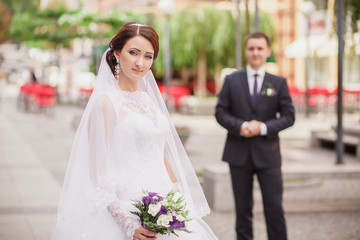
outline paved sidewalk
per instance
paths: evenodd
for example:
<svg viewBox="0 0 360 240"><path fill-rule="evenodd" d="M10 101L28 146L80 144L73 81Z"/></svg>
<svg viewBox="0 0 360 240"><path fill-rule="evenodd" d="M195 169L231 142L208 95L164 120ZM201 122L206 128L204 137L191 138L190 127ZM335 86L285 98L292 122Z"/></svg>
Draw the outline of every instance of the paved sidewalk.
<svg viewBox="0 0 360 240"><path fill-rule="evenodd" d="M81 113L82 109L66 106L58 106L53 116L22 113L16 110L14 101L1 102L0 110L0 240L49 240L56 221L56 211L68 158L75 131L72 127L73 116ZM306 239L315 240L319 239L350 240L360 239L360 160L346 153L343 165L335 165L335 152L327 149L314 149L309 145L310 129L325 129L331 126L334 116L323 116L317 115L308 120L299 116L294 127L282 133L283 172L286 178L284 200L290 240ZM225 139L226 131L220 127L212 116L187 116L174 114L173 119L177 124L188 125L192 132L186 144L186 148L195 168L199 173L208 165L225 165L220 160ZM213 212L206 219L220 240L234 240L234 214L230 212ZM261 198L258 187L255 185L255 220L254 229L256 240L267 239L261 204ZM356 120L356 116L346 116L346 119Z"/></svg>
<svg viewBox="0 0 360 240"><path fill-rule="evenodd" d="M294 126L281 132L281 148L283 157L284 191L284 205L288 229L289 240L323 240L360 240L360 159L356 159L354 155L344 154L344 165L335 165L336 155L334 151L330 149L313 148L310 143L311 130L330 129L332 124L336 121L336 115L318 115L307 119L299 115ZM191 127L193 134L186 145L189 155L198 171L203 167L211 165L221 168L228 167L225 163L220 162L226 131L218 126L214 118L206 116L186 116L178 115L174 116L175 122L186 123ZM226 212L212 211L206 220L220 239L235 240L235 233L234 229L235 217L233 212ZM256 240L262 240L267 239L266 230L259 187L255 184L254 197L255 201L254 214L254 234ZM358 121L358 115L344 115L344 121ZM226 204L234 204L230 200Z"/></svg>

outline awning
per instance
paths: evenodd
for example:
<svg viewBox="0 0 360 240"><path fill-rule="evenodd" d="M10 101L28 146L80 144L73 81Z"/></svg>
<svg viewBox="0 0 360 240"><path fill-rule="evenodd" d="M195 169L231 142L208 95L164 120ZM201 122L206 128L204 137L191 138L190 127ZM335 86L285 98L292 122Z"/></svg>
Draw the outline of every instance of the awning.
<svg viewBox="0 0 360 240"><path fill-rule="evenodd" d="M338 39L336 35L332 36L326 34L321 35L315 35L309 36L310 52L310 57L316 56L319 57L336 56L338 52ZM306 37L301 37L289 45L285 49L285 56L288 58L303 58L307 56L307 45ZM345 38L346 47L345 48L345 53L349 52L351 46L355 46L355 54L360 55L360 33L356 33L352 35L347 35Z"/></svg>
<svg viewBox="0 0 360 240"><path fill-rule="evenodd" d="M307 44L306 37L302 37L296 40L285 48L285 56L288 58L303 58L307 56ZM329 43L330 39L328 35L311 35L313 36L309 36L309 49L310 57L314 56L315 51L320 47L323 46L327 45Z"/></svg>
<svg viewBox="0 0 360 240"><path fill-rule="evenodd" d="M331 56L336 56L338 53L338 38L336 37L330 37L326 42L326 43L320 46L315 50L316 52L316 56L322 57Z"/></svg>
<svg viewBox="0 0 360 240"><path fill-rule="evenodd" d="M333 37L329 37L327 42L323 45L319 46L315 51L316 56L321 57L332 56L336 56L338 53L338 40L337 36L331 36ZM355 55L360 55L360 36L359 32L354 34L349 34L345 35L345 48L344 50L346 55L351 54L350 51L354 51Z"/></svg>

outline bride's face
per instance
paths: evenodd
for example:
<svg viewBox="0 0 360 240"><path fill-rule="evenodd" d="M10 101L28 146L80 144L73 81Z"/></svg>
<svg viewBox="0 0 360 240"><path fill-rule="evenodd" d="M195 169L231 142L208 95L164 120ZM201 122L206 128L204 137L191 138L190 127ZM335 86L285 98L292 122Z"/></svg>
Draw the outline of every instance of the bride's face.
<svg viewBox="0 0 360 240"><path fill-rule="evenodd" d="M145 38L141 36L135 36L127 41L121 51L114 53L119 60L121 70L119 76L120 80L124 78L137 81L147 73L150 69L152 65L154 56L154 49L150 41Z"/></svg>

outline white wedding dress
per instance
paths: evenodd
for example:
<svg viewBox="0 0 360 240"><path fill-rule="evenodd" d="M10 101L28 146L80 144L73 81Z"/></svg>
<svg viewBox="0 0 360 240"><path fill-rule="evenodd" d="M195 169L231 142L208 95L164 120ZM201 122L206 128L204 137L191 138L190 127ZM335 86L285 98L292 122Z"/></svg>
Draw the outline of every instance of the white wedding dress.
<svg viewBox="0 0 360 240"><path fill-rule="evenodd" d="M150 70L138 82L139 91L127 92L120 89L106 60L108 49L103 55L97 76L95 86L78 127L73 144L65 177L61 197L59 204L57 223L51 240L132 240L135 229L141 226L137 217L129 212L137 210L132 204L142 196L144 190L166 194L174 187L166 168L164 160L165 156L184 195L187 207L193 220L187 222L185 227L193 233L178 232L180 238L173 235L157 235L158 240L218 240L210 228L202 219L210 210L195 172L180 140L153 75Z"/></svg>
<svg viewBox="0 0 360 240"><path fill-rule="evenodd" d="M116 115L116 120L113 127L113 133L109 143L110 152L116 164L112 166L112 179L110 184L117 185L117 195L122 211L128 214L130 218L136 217L129 212L136 210L132 203L143 195L143 190L160 193L167 193L171 190L173 185L165 166L164 161L164 152L166 141L166 135L169 130L169 124L167 119L158 109L146 92L140 90L133 92L127 92L118 90L120 95L111 97L111 103ZM103 207L92 218L91 224L89 224L81 235L81 239L92 240L127 240L126 231L113 218L107 209ZM202 219L194 219L187 223L187 228L193 233L177 232L179 236L171 235L162 235L158 234L157 239L162 240L203 240L216 239L207 225ZM106 203L111 202L111 199L100 199L101 202ZM105 194L100 197L104 198Z"/></svg>

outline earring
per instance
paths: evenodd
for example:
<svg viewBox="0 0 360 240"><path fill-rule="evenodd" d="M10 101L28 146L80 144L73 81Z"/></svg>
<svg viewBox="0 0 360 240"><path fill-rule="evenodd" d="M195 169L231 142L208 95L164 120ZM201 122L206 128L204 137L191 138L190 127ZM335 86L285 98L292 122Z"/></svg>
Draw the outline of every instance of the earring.
<svg viewBox="0 0 360 240"><path fill-rule="evenodd" d="M115 70L115 76L117 83L119 81L119 77L120 69L119 61L120 60L116 59L117 65L116 63Z"/></svg>

